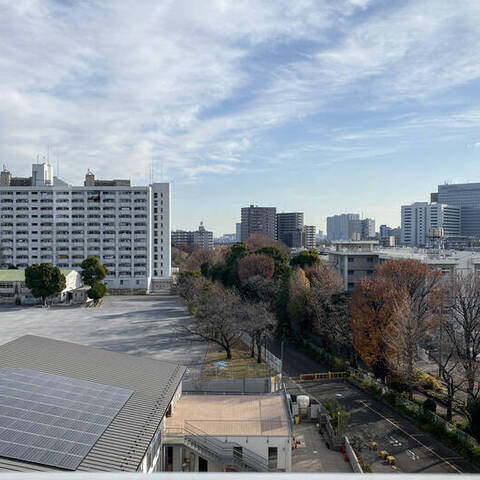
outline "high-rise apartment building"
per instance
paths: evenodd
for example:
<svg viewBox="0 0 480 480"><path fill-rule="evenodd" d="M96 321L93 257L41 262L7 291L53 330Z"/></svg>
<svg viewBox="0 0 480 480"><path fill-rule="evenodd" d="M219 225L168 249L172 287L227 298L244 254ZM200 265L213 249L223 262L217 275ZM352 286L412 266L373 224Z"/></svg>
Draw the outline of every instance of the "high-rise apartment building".
<svg viewBox="0 0 480 480"><path fill-rule="evenodd" d="M302 240L304 224L304 212L292 212L290 213L277 213L277 239L282 242L287 246L291 248L300 248L303 244Z"/></svg>
<svg viewBox="0 0 480 480"><path fill-rule="evenodd" d="M440 204L445 204L460 207L461 211L461 235L468 236L480 236L480 183L468 183L464 184L450 184L438 185L438 193L432 193L431 200Z"/></svg>
<svg viewBox="0 0 480 480"><path fill-rule="evenodd" d="M352 238L352 234L356 232L360 233L360 214L341 214L339 215L335 215L331 217L327 217L327 239L331 241L340 240L349 240Z"/></svg>
<svg viewBox="0 0 480 480"><path fill-rule="evenodd" d="M460 207L436 203L421 202L417 202L410 205L405 205L401 207L401 242L403 245L421 247L428 246L428 236L430 228L442 229L445 236L460 235L461 219Z"/></svg>
<svg viewBox="0 0 480 480"><path fill-rule="evenodd" d="M241 209L241 241L245 241L253 234L262 234L268 236L273 239L277 240L277 226L276 207L260 207L252 205Z"/></svg>
<svg viewBox="0 0 480 480"><path fill-rule="evenodd" d="M302 241L302 246L303 246L308 249L312 249L316 247L316 226L309 225L305 225L302 232L303 236Z"/></svg>
<svg viewBox="0 0 480 480"><path fill-rule="evenodd" d="M3 263L21 268L37 263L50 263L64 269L79 270L82 260L89 256L96 256L110 270L105 282L110 290L118 289L152 291L166 284L171 275L171 241L170 236L171 196L170 183L154 183L148 186L131 186L129 180L96 180L91 172L87 173L84 186L73 186L53 176L52 166L45 164L33 164L31 177L17 178L4 168L0 176L0 258Z"/></svg>

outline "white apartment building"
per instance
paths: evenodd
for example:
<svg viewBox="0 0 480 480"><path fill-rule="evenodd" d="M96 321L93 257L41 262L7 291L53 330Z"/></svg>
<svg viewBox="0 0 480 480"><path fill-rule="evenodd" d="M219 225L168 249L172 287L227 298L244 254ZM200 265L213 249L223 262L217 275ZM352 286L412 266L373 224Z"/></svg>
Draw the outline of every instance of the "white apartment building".
<svg viewBox="0 0 480 480"><path fill-rule="evenodd" d="M423 247L428 245L428 233L431 228L442 228L445 236L455 235L459 235L461 229L460 218L460 207L445 204L422 202L417 202L410 205L405 205L401 207L401 244L407 246L412 246Z"/></svg>
<svg viewBox="0 0 480 480"><path fill-rule="evenodd" d="M87 172L84 186L73 186L53 176L52 166L44 164L33 164L31 178L14 178L5 167L0 176L0 264L23 268L36 263L50 263L64 269L80 269L81 261L89 256L96 256L110 270L105 282L110 291L154 291L164 286L171 276L171 246L170 233L171 199L170 183L154 183L148 186L131 186L129 180L96 180L91 171Z"/></svg>

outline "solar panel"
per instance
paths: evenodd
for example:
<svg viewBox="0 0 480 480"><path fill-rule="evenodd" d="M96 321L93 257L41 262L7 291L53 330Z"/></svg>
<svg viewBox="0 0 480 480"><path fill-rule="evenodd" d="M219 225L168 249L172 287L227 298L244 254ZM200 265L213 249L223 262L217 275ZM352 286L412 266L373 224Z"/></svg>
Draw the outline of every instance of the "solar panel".
<svg viewBox="0 0 480 480"><path fill-rule="evenodd" d="M133 393L132 390L25 369L0 369L0 456L70 470L75 470L119 412Z"/></svg>

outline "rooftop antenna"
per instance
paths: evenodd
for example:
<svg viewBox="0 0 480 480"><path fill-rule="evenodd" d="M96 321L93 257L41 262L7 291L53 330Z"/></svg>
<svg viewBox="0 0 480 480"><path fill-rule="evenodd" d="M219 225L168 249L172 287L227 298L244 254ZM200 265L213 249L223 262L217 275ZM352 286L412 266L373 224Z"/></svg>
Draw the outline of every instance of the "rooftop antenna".
<svg viewBox="0 0 480 480"><path fill-rule="evenodd" d="M153 184L153 157L151 157L150 168L150 184Z"/></svg>

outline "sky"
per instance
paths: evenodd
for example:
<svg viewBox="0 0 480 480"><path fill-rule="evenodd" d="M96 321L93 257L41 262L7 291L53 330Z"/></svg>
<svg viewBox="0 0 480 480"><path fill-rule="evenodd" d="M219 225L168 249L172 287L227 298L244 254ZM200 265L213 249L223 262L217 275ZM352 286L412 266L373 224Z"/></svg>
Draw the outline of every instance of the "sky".
<svg viewBox="0 0 480 480"><path fill-rule="evenodd" d="M195 229L201 220L216 235L234 232L243 205L277 206L277 211L304 211L306 223L324 229L326 216L346 212L374 218L378 224L399 225L401 204L429 200L429 195L442 182L480 182L480 1L476 0L204 0L117 0L110 2L90 0L0 0L0 162L17 176L28 176L32 163L47 157L62 178L81 185L88 167L100 178L130 178L135 185L150 184L152 164L154 181L172 182L172 228Z"/></svg>

